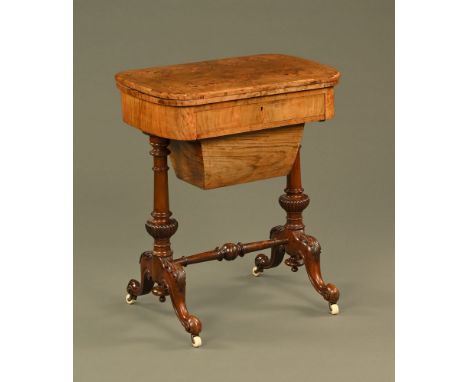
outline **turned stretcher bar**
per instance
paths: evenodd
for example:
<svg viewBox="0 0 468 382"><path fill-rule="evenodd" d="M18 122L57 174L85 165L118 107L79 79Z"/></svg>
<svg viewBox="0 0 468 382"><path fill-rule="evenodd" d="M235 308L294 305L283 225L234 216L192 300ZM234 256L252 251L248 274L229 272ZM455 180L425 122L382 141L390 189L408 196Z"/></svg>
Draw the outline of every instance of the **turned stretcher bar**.
<svg viewBox="0 0 468 382"><path fill-rule="evenodd" d="M215 260L220 261L224 259L229 261L234 260L238 256L242 257L247 253L254 252L265 249L288 244L289 240L287 238L282 240L267 240L248 243L242 244L244 243L226 243L221 248L217 247L213 250L200 253L189 256L183 256L177 259L173 262L185 266L192 264Z"/></svg>

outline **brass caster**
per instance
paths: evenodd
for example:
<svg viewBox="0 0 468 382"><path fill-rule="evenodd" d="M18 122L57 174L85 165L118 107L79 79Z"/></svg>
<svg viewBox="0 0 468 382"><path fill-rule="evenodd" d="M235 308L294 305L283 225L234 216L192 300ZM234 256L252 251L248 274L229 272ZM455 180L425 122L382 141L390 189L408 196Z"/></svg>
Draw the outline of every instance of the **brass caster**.
<svg viewBox="0 0 468 382"><path fill-rule="evenodd" d="M192 335L191 338L192 345L194 348L198 348L202 346L202 341L200 336L196 336Z"/></svg>
<svg viewBox="0 0 468 382"><path fill-rule="evenodd" d="M159 299L160 302L162 303L166 301L166 297L164 296L160 296Z"/></svg>
<svg viewBox="0 0 468 382"><path fill-rule="evenodd" d="M329 308L330 314L334 315L338 315L339 313L339 308L338 304L329 304Z"/></svg>
<svg viewBox="0 0 468 382"><path fill-rule="evenodd" d="M292 272L297 272L298 271L298 267L296 266L292 266L291 269Z"/></svg>
<svg viewBox="0 0 468 382"><path fill-rule="evenodd" d="M126 296L126 300L127 304L132 305L136 302L136 296L130 295L132 294L127 294Z"/></svg>

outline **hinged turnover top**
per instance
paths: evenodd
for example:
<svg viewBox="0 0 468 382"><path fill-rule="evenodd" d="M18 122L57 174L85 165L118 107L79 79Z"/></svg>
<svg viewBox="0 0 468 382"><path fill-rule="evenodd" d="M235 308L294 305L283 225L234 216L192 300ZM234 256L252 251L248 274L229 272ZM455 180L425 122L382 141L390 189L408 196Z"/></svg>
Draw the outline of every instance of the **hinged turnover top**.
<svg viewBox="0 0 468 382"><path fill-rule="evenodd" d="M331 87L337 83L340 75L336 69L313 61L297 57L279 54L261 54L257 55L230 58L167 66L125 71L118 73L115 77L119 88L123 91L132 91L133 95L140 93L148 100L160 104L175 106L190 106L255 97Z"/></svg>

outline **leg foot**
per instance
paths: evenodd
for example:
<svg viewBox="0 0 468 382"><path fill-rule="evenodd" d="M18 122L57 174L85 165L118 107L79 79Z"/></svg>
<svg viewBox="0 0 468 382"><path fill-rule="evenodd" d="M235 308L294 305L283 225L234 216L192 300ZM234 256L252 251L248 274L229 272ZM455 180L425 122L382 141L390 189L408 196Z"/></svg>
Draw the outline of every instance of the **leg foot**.
<svg viewBox="0 0 468 382"><path fill-rule="evenodd" d="M269 269L278 266L282 261L284 257L285 253L285 247L282 245L271 248L271 253L270 258L263 254L257 255L255 259L255 266L252 271L252 274L257 277L265 270L263 269ZM284 230L284 226L277 226L272 228L270 232L270 239L278 239L283 236Z"/></svg>
<svg viewBox="0 0 468 382"><path fill-rule="evenodd" d="M141 254L140 259L140 266L141 280L140 282L134 279L131 279L128 284L126 289L128 294L127 295L126 300L128 304L134 304L138 296L142 295L147 294L151 291L155 283L152 277L152 271L153 255L151 251L146 251Z"/></svg>
<svg viewBox="0 0 468 382"><path fill-rule="evenodd" d="M261 270L256 266L254 266L252 270L252 275L256 277L260 276L263 272L263 270Z"/></svg>
<svg viewBox="0 0 468 382"><path fill-rule="evenodd" d="M191 337L192 345L194 348L198 348L202 346L202 341L200 336L194 336L192 335Z"/></svg>
<svg viewBox="0 0 468 382"><path fill-rule="evenodd" d="M173 262L171 257L163 257L158 258L162 269L161 276L163 284L164 283L171 298L172 304L176 314L184 328L188 332L193 336L198 336L202 329L201 321L195 316L189 313L185 301L185 294L186 276L183 267L179 264Z"/></svg>
<svg viewBox="0 0 468 382"><path fill-rule="evenodd" d="M132 296L132 295L128 293L126 296L126 300L127 304L132 305L136 302L136 296Z"/></svg>
<svg viewBox="0 0 468 382"><path fill-rule="evenodd" d="M339 313L339 308L338 304L329 304L329 306L330 314L334 315L338 315Z"/></svg>
<svg viewBox="0 0 468 382"><path fill-rule="evenodd" d="M329 302L332 314L338 314L339 310L336 304L340 297L340 293L338 289L335 285L330 283L326 284L322 278L320 266L320 258L321 248L319 242L314 237L302 233L299 237L300 252L302 255L304 260L304 264L310 280L312 284L317 291L325 300ZM334 304L336 307L331 308ZM336 313L332 312L336 311Z"/></svg>

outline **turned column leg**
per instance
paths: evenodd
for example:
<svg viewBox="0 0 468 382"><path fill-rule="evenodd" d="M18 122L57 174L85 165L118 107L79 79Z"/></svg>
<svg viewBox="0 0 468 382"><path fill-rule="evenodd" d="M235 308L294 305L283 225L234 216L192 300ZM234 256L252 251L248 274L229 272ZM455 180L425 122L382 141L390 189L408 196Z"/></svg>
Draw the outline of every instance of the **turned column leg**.
<svg viewBox="0 0 468 382"><path fill-rule="evenodd" d="M151 155L153 155L154 163L153 169L154 173L154 209L151 215L152 219L148 220L146 224L146 228L148 232L154 239L154 247L153 276L158 284L159 288L157 294L166 293L171 297L172 304L177 316L186 330L192 335L192 342L194 346L201 346L201 340L199 336L201 329L201 322L197 317L189 314L185 302L185 272L182 266L173 263L173 254L170 244L170 238L176 231L178 227L177 221L171 217L172 214L169 209L168 176L168 172L167 157L170 152L168 148L169 140L150 135L150 143L152 146Z"/></svg>
<svg viewBox="0 0 468 382"><path fill-rule="evenodd" d="M322 278L320 266L320 256L321 248L319 242L312 236L306 234L304 230L304 226L302 214L303 210L309 205L310 199L303 191L301 178L300 157L300 149L290 172L287 178L287 186L284 194L280 196L279 201L280 205L287 212L287 220L282 230L277 228L277 235L279 239L288 238L289 241L285 248L286 252L290 257L285 261L286 265L290 266L292 271L296 272L300 266L304 265L311 283L315 289L325 300L329 302L330 311L333 315L338 313L338 305L336 304L339 298L339 291L334 284L326 284Z"/></svg>
<svg viewBox="0 0 468 382"><path fill-rule="evenodd" d="M148 288L159 297L161 302L165 301L165 296L169 294L176 314L183 326L192 335L192 343L194 347L201 346L201 340L199 336L202 326L200 321L196 316L189 314L185 301L185 272L182 266L173 262L173 253L171 249L170 238L177 230L178 226L177 220L171 218L172 214L169 208L168 177L168 170L167 157L170 153L168 146L170 140L150 135L150 142L152 149L150 153L153 157L154 185L154 192L153 209L150 219L145 223L146 230L154 239L153 251L144 253L144 272L142 264L142 280L151 280L139 283L134 280L129 281L130 294L135 296L149 292Z"/></svg>

